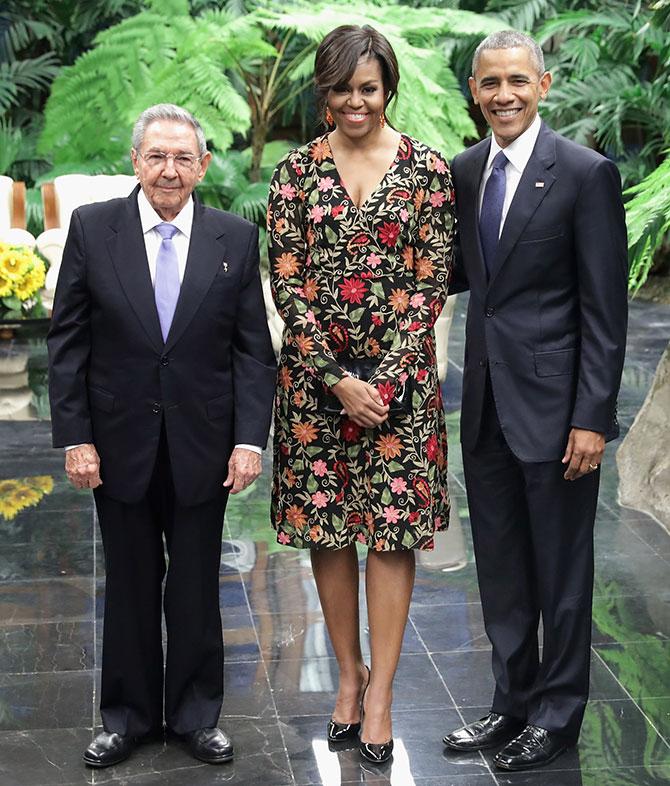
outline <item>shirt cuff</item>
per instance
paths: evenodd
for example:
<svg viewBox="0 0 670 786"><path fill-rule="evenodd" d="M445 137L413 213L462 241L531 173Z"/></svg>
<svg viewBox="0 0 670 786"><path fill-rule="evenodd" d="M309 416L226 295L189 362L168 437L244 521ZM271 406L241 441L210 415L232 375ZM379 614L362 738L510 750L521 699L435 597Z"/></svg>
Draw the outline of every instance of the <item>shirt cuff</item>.
<svg viewBox="0 0 670 786"><path fill-rule="evenodd" d="M78 444L65 446L64 449L66 452L71 450L73 449L89 443L80 443Z"/></svg>
<svg viewBox="0 0 670 786"><path fill-rule="evenodd" d="M247 444L237 444L234 448L241 448L246 449L259 454L262 455L263 449L258 446Z"/></svg>

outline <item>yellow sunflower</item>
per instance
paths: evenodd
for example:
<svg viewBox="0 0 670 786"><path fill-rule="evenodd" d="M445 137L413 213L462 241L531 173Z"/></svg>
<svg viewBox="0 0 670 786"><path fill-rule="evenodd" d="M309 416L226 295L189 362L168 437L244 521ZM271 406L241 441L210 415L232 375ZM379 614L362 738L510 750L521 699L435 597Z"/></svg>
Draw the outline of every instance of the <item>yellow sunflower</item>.
<svg viewBox="0 0 670 786"><path fill-rule="evenodd" d="M19 509L8 500L0 496L0 515L6 520L10 520L16 517L19 511Z"/></svg>
<svg viewBox="0 0 670 786"><path fill-rule="evenodd" d="M53 477L49 475L43 476L36 476L26 479L32 486L37 488L45 494L48 494L52 492L54 483L53 481Z"/></svg>
<svg viewBox="0 0 670 786"><path fill-rule="evenodd" d="M12 291L12 284L10 280L0 272L0 298L7 297L11 295Z"/></svg>
<svg viewBox="0 0 670 786"><path fill-rule="evenodd" d="M14 249L0 253L0 276L13 282L20 281L30 269L30 260L23 254Z"/></svg>
<svg viewBox="0 0 670 786"><path fill-rule="evenodd" d="M0 481L0 496L12 493L17 490L21 488L21 482L17 479L5 479Z"/></svg>
<svg viewBox="0 0 670 786"><path fill-rule="evenodd" d="M9 503L15 505L20 510L26 507L33 506L39 502L43 496L41 492L27 486L25 486L8 495L7 499Z"/></svg>

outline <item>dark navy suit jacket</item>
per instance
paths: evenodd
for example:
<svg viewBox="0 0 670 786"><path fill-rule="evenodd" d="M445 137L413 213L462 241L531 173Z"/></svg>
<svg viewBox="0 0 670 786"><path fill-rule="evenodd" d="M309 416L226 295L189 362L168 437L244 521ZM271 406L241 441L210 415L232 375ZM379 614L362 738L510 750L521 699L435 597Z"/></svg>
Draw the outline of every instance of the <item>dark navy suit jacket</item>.
<svg viewBox="0 0 670 786"><path fill-rule="evenodd" d="M458 218L458 240L455 273L451 291L470 290L466 335L461 432L462 445L472 451L478 437L488 367L499 421L509 447L519 459L531 462L549 461L562 458L571 426L604 433L609 440L617 436L616 402L624 359L627 319L627 243L620 177L616 166L604 157L551 131L544 122L507 214L490 277L486 273L478 230L478 193L490 146L488 138L458 155L452 163Z"/></svg>
<svg viewBox="0 0 670 786"><path fill-rule="evenodd" d="M275 361L267 326L259 272L258 227L234 215L205 207L196 199L192 231L183 283L167 342L163 341L156 309L137 203L138 188L127 198L79 207L73 214L59 276L48 343L50 362L50 393L54 447L93 442L101 458L102 493L124 502L136 502L146 493L154 466L163 420L178 501L187 506L214 498L227 474L227 463L234 444L244 443L264 446L268 437L275 378Z"/></svg>

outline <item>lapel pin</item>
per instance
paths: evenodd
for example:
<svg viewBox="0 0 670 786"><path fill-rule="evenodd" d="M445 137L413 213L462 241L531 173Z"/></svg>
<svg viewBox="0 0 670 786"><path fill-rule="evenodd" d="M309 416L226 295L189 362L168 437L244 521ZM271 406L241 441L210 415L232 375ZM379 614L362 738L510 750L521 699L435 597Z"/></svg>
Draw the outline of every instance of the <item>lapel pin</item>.
<svg viewBox="0 0 670 786"><path fill-rule="evenodd" d="M545 184L544 185L544 181L538 181L536 182L535 183L535 188L543 188Z"/></svg>
<svg viewBox="0 0 670 786"><path fill-rule="evenodd" d="M228 271L228 263L224 261L222 264L223 269L224 273L227 273Z"/></svg>

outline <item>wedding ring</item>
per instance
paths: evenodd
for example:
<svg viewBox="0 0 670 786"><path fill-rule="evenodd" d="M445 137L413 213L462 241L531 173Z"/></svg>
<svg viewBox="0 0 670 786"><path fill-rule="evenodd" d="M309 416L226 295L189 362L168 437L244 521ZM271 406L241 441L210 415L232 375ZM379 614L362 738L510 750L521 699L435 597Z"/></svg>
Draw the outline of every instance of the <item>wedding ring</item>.
<svg viewBox="0 0 670 786"><path fill-rule="evenodd" d="M589 468L592 470L597 470L599 467L599 465L597 464L589 464Z"/></svg>

